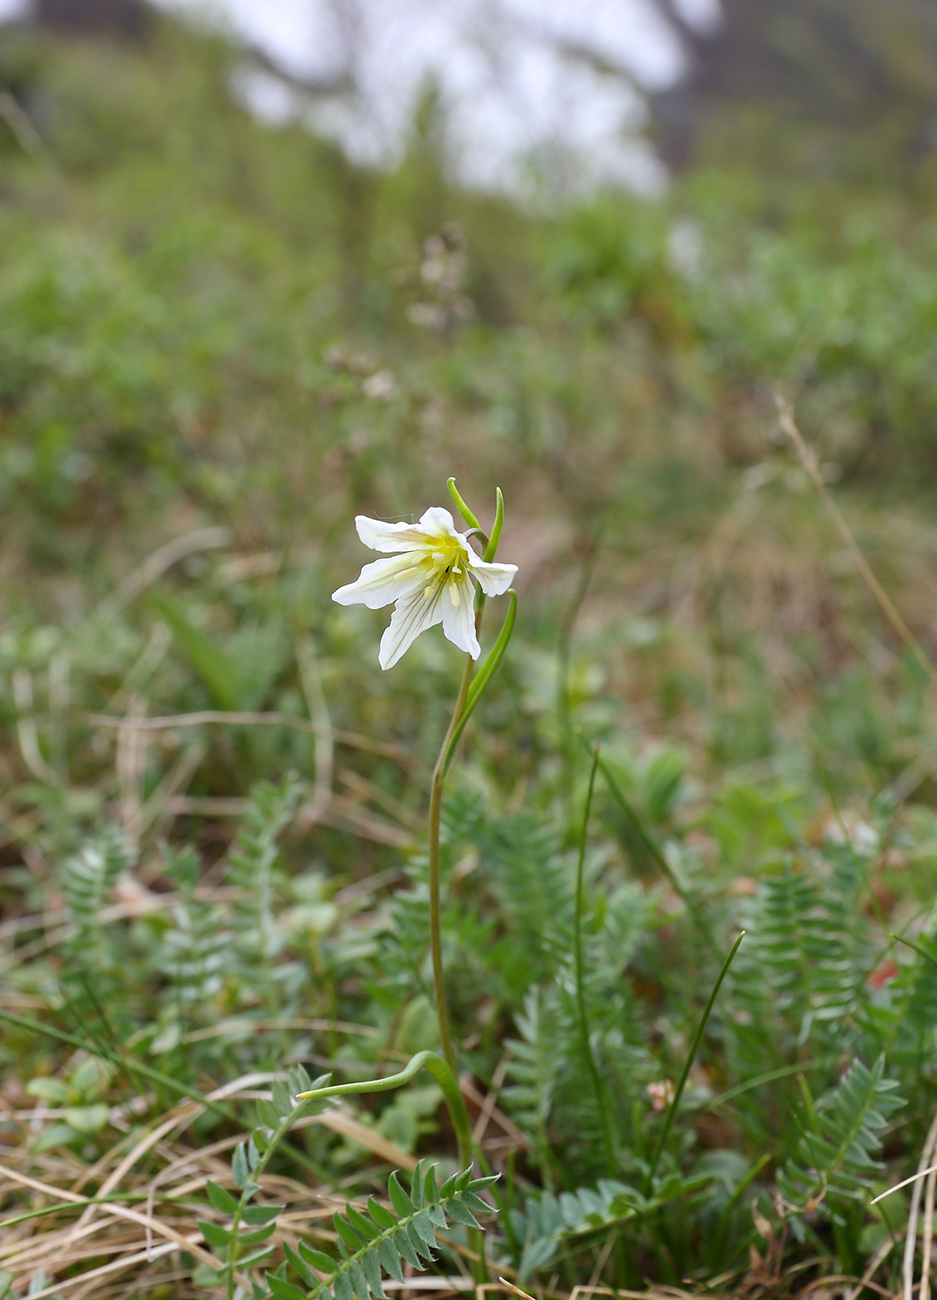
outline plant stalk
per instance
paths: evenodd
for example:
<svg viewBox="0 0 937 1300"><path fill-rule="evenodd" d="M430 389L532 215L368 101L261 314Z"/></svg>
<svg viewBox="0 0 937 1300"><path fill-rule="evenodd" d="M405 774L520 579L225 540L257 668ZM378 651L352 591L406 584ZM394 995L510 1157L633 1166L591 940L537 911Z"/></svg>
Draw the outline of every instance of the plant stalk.
<svg viewBox="0 0 937 1300"><path fill-rule="evenodd" d="M445 774L450 747L458 729L465 706L474 666L472 656L467 656L454 711L433 772L428 820L429 860L429 917L434 996L443 1056L454 1078L458 1081L458 1069L453 1046L446 998L441 933L440 834L442 799ZM471 1161L471 1139L468 1153L462 1151L460 1142L460 1157L463 1167L467 1167L465 1156ZM476 617L476 626L480 620L480 609Z"/></svg>

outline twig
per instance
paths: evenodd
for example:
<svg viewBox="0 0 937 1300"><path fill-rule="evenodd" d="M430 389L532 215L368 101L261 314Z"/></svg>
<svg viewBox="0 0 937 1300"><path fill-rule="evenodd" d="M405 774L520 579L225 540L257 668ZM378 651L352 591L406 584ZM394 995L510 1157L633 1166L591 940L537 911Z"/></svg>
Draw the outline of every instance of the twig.
<svg viewBox="0 0 937 1300"><path fill-rule="evenodd" d="M775 397L779 420L782 430L790 440L801 463L817 490L842 540L860 573L894 630L910 651L931 682L937 681L937 672L869 565L834 500L822 475L814 452L808 447L795 423L790 406L780 394L776 392Z"/></svg>
<svg viewBox="0 0 937 1300"><path fill-rule="evenodd" d="M55 786L59 784L59 776L46 761L41 752L34 712L34 705L32 677L28 669L21 667L15 670L12 676L13 696L17 711L17 733L21 754L25 763L41 783Z"/></svg>
<svg viewBox="0 0 937 1300"><path fill-rule="evenodd" d="M9 90L2 90L0 94L0 116L6 123L17 142L25 153L58 172L58 167L47 146L27 113Z"/></svg>
<svg viewBox="0 0 937 1300"><path fill-rule="evenodd" d="M89 616L87 622L91 624L113 618L119 611L178 561L200 551L225 547L232 541L232 534L228 528L216 526L194 530L173 539L161 546L123 580L111 595L105 598Z"/></svg>
<svg viewBox="0 0 937 1300"><path fill-rule="evenodd" d="M203 710L197 712L166 715L143 719L133 719L97 714L87 715L89 725L116 729L129 726L145 730L165 730L204 725L258 725L285 726L315 736L322 735L322 726L298 716L276 712L231 712L220 710ZM410 755L398 746L389 743L373 741L357 733L335 729L331 732L336 742L404 762L410 761Z"/></svg>
<svg viewBox="0 0 937 1300"><path fill-rule="evenodd" d="M917 1237L917 1225L919 1216L922 1186L921 1171L927 1170L932 1163L937 1145L937 1117L935 1117L927 1136L920 1158L918 1176L915 1181L909 1213L905 1246L903 1256L903 1300L914 1300L914 1261Z"/></svg>
<svg viewBox="0 0 937 1300"><path fill-rule="evenodd" d="M922 1267L919 1300L929 1300L932 1259L932 1250L934 1233L935 1193L937 1189L937 1169L931 1167L927 1177L925 1195L925 1206L922 1245Z"/></svg>

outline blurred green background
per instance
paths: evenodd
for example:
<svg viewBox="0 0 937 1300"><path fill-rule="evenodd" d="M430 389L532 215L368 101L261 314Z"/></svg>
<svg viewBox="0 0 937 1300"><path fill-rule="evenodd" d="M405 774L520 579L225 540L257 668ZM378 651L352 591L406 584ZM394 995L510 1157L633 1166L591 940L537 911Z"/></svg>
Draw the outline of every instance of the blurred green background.
<svg viewBox="0 0 937 1300"><path fill-rule="evenodd" d="M336 611L327 596L361 559L351 515L403 516L439 501L450 473L481 512L500 482L509 502L503 554L521 565L523 653L503 677L501 709L536 750L560 663L592 725L687 738L701 767L806 758L819 745L836 779L888 783L924 722L913 676L778 430L773 390L789 399L871 562L921 640L932 644L937 288L935 15L927 3L724 3L722 24L703 33L671 9L687 49L687 74L649 99L648 132L672 167L666 191L651 199L615 189L523 202L461 188L447 154L444 105L430 94L415 103L405 154L391 171L366 170L305 128L264 126L231 98L238 53L226 41L153 14L139 35L8 25L0 43L0 248L0 480L4 593L0 703L11 726L21 712L11 684L18 668L29 674L41 761L98 806L108 798L112 738L80 720L142 694L155 714L207 706L303 710L296 640L313 638L335 724L431 746L439 721L425 703L456 668L428 637L388 680L373 670L379 616ZM190 794L239 794L274 756L284 766L305 752L302 737L251 739L246 763L217 738L183 782ZM182 538L180 555L127 589L120 585L166 543ZM15 745L2 755L8 792L35 778ZM150 750L145 788L156 788L169 754Z"/></svg>

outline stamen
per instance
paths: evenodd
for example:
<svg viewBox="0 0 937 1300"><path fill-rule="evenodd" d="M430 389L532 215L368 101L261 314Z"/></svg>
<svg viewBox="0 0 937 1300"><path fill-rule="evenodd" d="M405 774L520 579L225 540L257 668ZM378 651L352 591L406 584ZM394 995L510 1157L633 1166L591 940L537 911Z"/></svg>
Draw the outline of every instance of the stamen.
<svg viewBox="0 0 937 1300"><path fill-rule="evenodd" d="M434 586L431 584L426 587L423 594L425 599L428 599L432 597L434 593Z"/></svg>
<svg viewBox="0 0 937 1300"><path fill-rule="evenodd" d="M450 583L448 586L449 594L451 602L454 607L458 607L460 602L458 592L456 585Z"/></svg>

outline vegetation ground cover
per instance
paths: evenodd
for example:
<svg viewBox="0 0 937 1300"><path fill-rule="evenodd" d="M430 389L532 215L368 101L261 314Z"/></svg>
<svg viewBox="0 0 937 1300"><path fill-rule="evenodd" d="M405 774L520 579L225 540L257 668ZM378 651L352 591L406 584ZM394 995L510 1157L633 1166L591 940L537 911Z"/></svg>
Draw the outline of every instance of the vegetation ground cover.
<svg viewBox="0 0 937 1300"><path fill-rule="evenodd" d="M0 140L0 491L2 498L0 1001L0 1294L77 1296L388 1295L420 1267L469 1289L480 1221L490 1273L538 1297L568 1297L576 1287L762 1294L901 1289L929 1260L934 1182L872 1198L933 1161L937 998L935 762L931 680L880 610L777 420L775 389L789 399L858 544L926 654L933 650L937 535L931 522L937 245L924 176L906 192L773 185L763 177L699 168L654 203L610 194L529 211L451 185L433 121L417 115L407 156L387 177L361 172L303 130L264 128L232 104L227 47L169 30L146 52L27 39L3 49L4 74L41 129ZM458 1169L454 1113L432 1071L327 1108L296 1093L395 1075L438 1046L430 959L425 815L431 772L458 686L461 658L441 636L425 635L389 674L376 667L382 616L329 601L364 559L352 517L408 518L445 501L450 474L488 528L499 483L508 503L500 554L517 565L518 621L510 649L468 728L442 805L443 955L464 1099L480 1161L475 1184ZM745 936L711 1006L707 1004L740 929ZM589 751L601 745L591 804Z"/></svg>

